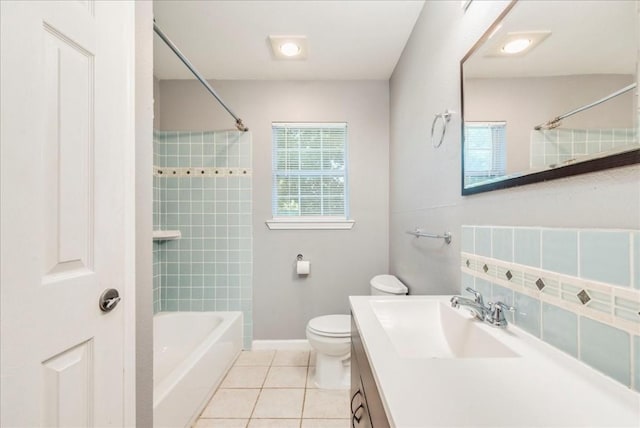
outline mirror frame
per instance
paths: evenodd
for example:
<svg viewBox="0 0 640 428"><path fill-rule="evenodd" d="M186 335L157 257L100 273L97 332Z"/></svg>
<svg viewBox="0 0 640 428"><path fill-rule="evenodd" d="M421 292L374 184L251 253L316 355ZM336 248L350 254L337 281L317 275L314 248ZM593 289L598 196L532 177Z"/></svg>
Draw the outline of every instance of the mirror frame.
<svg viewBox="0 0 640 428"><path fill-rule="evenodd" d="M465 124L464 117L464 83L463 64L489 37L519 0L512 0L510 3L460 61L461 117L461 194L464 196L541 182L614 168L640 163L640 148L584 161L513 177L465 188L464 181L464 128Z"/></svg>

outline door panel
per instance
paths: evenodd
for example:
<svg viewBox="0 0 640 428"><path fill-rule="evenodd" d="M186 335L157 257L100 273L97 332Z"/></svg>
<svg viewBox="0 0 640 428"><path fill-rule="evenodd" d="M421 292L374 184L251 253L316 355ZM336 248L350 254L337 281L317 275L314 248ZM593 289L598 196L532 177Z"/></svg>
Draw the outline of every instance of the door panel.
<svg viewBox="0 0 640 428"><path fill-rule="evenodd" d="M124 376L134 377L134 372L125 372L124 355L125 306L121 304L107 314L98 308L98 300L104 288L118 288L123 299L133 299L130 282L133 263L126 261L132 240L127 236L127 218L133 218L133 207L127 198L134 190L128 167L133 161L133 89L130 82L134 59L133 3L125 1L0 1L1 99L0 191L1 335L1 357L0 426L12 427L57 426L124 427Z"/></svg>
<svg viewBox="0 0 640 428"><path fill-rule="evenodd" d="M93 204L94 102L94 55L46 23L43 25L45 65L44 69L45 89L43 102L46 107L45 152L43 159L45 210L49 214L45 219L45 273L43 283L53 282L58 274L82 274L92 270L93 236L92 208Z"/></svg>
<svg viewBox="0 0 640 428"><path fill-rule="evenodd" d="M92 396L94 379L93 362L93 341L87 341L57 355L43 362L43 394L42 398L43 410L43 426L50 427L72 427L91 426L93 421L93 403Z"/></svg>

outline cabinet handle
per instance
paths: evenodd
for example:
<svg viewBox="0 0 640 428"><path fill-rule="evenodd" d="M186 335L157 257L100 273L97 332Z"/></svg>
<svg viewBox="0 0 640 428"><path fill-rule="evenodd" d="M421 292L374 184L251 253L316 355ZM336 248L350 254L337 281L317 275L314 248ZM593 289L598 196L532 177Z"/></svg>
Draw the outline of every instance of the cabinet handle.
<svg viewBox="0 0 640 428"><path fill-rule="evenodd" d="M355 411L353 408L353 404L355 399L358 395L362 395L362 394L359 388L353 395L351 399L350 406L351 413L353 414L357 411L357 407Z"/></svg>
<svg viewBox="0 0 640 428"><path fill-rule="evenodd" d="M364 413L364 405L361 403L356 409L353 413L352 418L352 426L355 428L355 423L357 423L359 424L361 420ZM357 412L362 409L362 413L358 417Z"/></svg>

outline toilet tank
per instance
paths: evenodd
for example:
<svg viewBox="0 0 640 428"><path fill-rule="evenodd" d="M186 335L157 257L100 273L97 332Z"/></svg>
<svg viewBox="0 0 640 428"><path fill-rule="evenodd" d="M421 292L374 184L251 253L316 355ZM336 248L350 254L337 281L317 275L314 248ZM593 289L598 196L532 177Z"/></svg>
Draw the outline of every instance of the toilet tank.
<svg viewBox="0 0 640 428"><path fill-rule="evenodd" d="M388 275L378 275L373 277L370 281L370 295L406 295L408 292L408 288L396 277L392 275Z"/></svg>

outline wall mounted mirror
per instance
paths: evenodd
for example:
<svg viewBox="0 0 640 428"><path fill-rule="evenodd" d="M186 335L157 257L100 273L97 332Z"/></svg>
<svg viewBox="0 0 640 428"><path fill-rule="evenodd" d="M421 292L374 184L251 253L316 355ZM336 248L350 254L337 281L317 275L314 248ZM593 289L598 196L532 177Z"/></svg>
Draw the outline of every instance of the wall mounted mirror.
<svg viewBox="0 0 640 428"><path fill-rule="evenodd" d="M466 195L627 165L640 162L637 77L639 20L636 1L514 1L461 61L462 109L462 194Z"/></svg>

